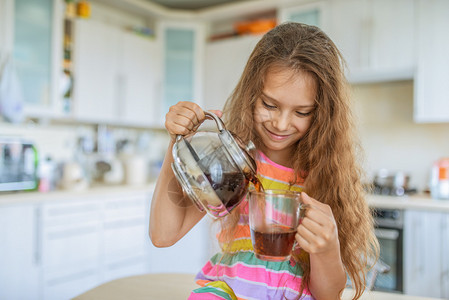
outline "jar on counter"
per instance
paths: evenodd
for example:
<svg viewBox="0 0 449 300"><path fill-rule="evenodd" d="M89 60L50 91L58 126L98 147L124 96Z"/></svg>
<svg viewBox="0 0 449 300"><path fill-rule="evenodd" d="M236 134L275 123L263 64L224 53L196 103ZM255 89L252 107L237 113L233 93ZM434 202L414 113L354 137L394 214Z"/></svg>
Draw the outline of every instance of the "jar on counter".
<svg viewBox="0 0 449 300"><path fill-rule="evenodd" d="M430 185L431 189L431 194L432 198L449 200L449 158L442 158L434 163L432 168Z"/></svg>

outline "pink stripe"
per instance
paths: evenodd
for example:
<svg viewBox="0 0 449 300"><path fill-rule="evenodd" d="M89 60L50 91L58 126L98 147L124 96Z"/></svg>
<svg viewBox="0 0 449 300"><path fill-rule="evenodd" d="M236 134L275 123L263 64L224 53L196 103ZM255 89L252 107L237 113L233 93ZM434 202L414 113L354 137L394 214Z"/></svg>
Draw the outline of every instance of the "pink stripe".
<svg viewBox="0 0 449 300"><path fill-rule="evenodd" d="M229 277L237 278L253 282L266 284L271 287L278 287L280 283L282 286L297 290L299 289L302 281L301 277L292 275L292 274L285 271L278 273L267 270L264 266L256 267L257 266L249 267L244 265L240 263L237 263L231 266L224 265L220 265L217 273L216 266L212 266L209 261L203 269L203 273L207 268L211 271L204 274L209 275L214 277L215 279L218 274L219 277L225 275Z"/></svg>
<svg viewBox="0 0 449 300"><path fill-rule="evenodd" d="M295 171L291 168L289 168L278 164L269 159L265 154L260 151L259 152L259 153L265 161L266 160L269 163L273 165L282 170L287 171L291 171L289 172Z"/></svg>

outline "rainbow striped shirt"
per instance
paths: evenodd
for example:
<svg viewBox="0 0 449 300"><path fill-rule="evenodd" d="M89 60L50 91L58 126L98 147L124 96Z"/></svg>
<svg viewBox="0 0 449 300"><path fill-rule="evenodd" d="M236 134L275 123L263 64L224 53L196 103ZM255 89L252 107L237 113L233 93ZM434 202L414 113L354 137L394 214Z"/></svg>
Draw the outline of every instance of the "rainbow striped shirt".
<svg viewBox="0 0 449 300"><path fill-rule="evenodd" d="M303 295L299 295L303 272L300 266L292 257L289 261L273 262L261 260L254 256L248 219L248 203L245 199L239 206L241 214L230 250L232 255L215 254L206 264L196 276L196 281L201 287L193 291L188 299L230 299L234 300L269 299L300 299L314 299L307 289L303 290ZM280 189L298 191L302 190L303 179L298 180L294 185L289 184L294 178L294 170L277 164L266 157L263 153L259 152L257 159L258 177L265 189ZM221 231L217 236L222 248L227 246L221 236Z"/></svg>

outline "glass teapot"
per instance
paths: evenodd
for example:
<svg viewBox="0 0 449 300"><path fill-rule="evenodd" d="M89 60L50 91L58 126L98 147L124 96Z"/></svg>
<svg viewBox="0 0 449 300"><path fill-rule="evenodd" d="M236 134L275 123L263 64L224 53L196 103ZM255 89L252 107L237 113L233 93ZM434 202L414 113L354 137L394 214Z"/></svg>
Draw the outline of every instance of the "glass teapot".
<svg viewBox="0 0 449 300"><path fill-rule="evenodd" d="M249 151L255 147L251 142L246 147L239 138L226 129L221 119L211 112L205 112L206 118L215 121L218 131L198 131L184 136L178 135L172 150L173 159L172 168L175 175L183 190L201 211L205 211L214 218L219 218L228 215L243 199L247 192L249 183L257 181L256 176L257 166Z"/></svg>

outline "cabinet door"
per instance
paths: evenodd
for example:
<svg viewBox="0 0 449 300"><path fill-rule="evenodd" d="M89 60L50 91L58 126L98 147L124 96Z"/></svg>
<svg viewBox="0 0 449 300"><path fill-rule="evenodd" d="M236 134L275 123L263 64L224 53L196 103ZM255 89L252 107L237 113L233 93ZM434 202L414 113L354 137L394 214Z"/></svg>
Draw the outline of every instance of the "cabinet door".
<svg viewBox="0 0 449 300"><path fill-rule="evenodd" d="M13 24L8 24L7 30L13 30L13 50L12 57L16 68L20 93L13 97L18 97L22 96L25 113L31 116L51 116L57 114L58 89L57 82L60 72L59 65L62 54L59 50L62 43L62 30L61 1L57 0L42 0L38 1L30 0L24 0L20 1L12 1L13 5L14 20Z"/></svg>
<svg viewBox="0 0 449 300"><path fill-rule="evenodd" d="M152 40L130 33L124 32L122 35L122 40L121 44L123 48L121 66L121 82L119 94L121 95L120 104L120 118L123 122L138 125L159 125L157 121L161 114L160 99L161 77L159 44Z"/></svg>
<svg viewBox="0 0 449 300"><path fill-rule="evenodd" d="M41 252L40 243L40 224L39 207L32 205L21 205L23 206L0 207L0 299L42 299L39 286L39 279Z"/></svg>
<svg viewBox="0 0 449 300"><path fill-rule="evenodd" d="M278 17L281 23L282 22L290 21L304 23L309 25L313 25L321 28L326 31L328 18L327 14L326 5L327 3L320 1L315 1L312 3L308 3L293 7L283 7L279 9L278 13Z"/></svg>
<svg viewBox="0 0 449 300"><path fill-rule="evenodd" d="M43 233L42 237L43 249L43 286L45 299L69 299L99 284L100 280L100 257L102 216L100 203L92 198L82 202L70 199L70 201L57 203L43 204Z"/></svg>
<svg viewBox="0 0 449 300"><path fill-rule="evenodd" d="M185 273L196 274L202 268L209 258L211 245L209 243L212 237L212 233L208 230L211 226L209 217L207 215L197 224L179 241L175 245L165 248L157 248L152 245L150 247L150 269L152 273Z"/></svg>
<svg viewBox="0 0 449 300"><path fill-rule="evenodd" d="M231 94L237 83L240 78L247 61L254 47L261 37L251 35L211 42L206 45L205 52L205 65L204 88L204 109L222 109L227 99Z"/></svg>
<svg viewBox="0 0 449 300"><path fill-rule="evenodd" d="M172 22L162 22L160 25L161 35L163 42L164 69L163 86L163 107L159 122L163 124L165 115L168 111L169 107L180 101L192 101L201 105L203 100L202 97L202 82L204 46L204 30L201 24L197 23L185 22L180 23Z"/></svg>
<svg viewBox="0 0 449 300"><path fill-rule="evenodd" d="M441 243L441 293L440 297L444 299L449 299L449 213L442 213L442 219L441 228L442 228L440 237Z"/></svg>
<svg viewBox="0 0 449 300"><path fill-rule="evenodd" d="M369 82L387 80L412 79L415 64L414 59L414 2L407 0L390 1L386 0L341 0L331 2L329 34L341 51L349 67L348 79L353 83L362 82Z"/></svg>
<svg viewBox="0 0 449 300"><path fill-rule="evenodd" d="M440 242L441 228L441 214L436 212L428 212L408 210L405 211L404 230L404 290L405 294L429 297L440 297L440 289L436 287L440 284L441 256Z"/></svg>
<svg viewBox="0 0 449 300"><path fill-rule="evenodd" d="M78 20L75 24L74 53L74 79L73 99L74 115L77 119L96 122L110 122L116 120L119 112L118 101L120 96L118 89L122 79L119 75L120 45L120 39L121 33L119 29L101 22L92 20Z"/></svg>
<svg viewBox="0 0 449 300"><path fill-rule="evenodd" d="M447 36L449 25L449 20L448 16L449 8L449 1L443 0L419 0L417 9L418 23L418 62L417 71L415 79L414 101L414 120L417 122L449 122L449 89L446 87L449 80L449 40L443 37Z"/></svg>
<svg viewBox="0 0 449 300"><path fill-rule="evenodd" d="M150 271L150 259L148 253L149 244L148 229L148 211L149 195L146 193L138 193L134 194L126 194L109 199L105 202L104 213L103 238L104 244L102 258L103 281L107 281L122 277L147 273Z"/></svg>

